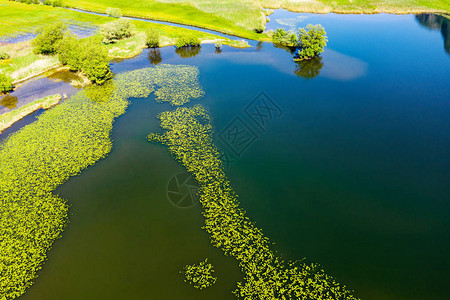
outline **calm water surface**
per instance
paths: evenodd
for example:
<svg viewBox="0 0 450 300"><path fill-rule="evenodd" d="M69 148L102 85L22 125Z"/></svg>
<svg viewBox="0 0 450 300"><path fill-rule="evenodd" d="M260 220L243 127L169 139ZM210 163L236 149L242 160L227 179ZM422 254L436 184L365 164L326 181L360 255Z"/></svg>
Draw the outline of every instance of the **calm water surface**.
<svg viewBox="0 0 450 300"><path fill-rule="evenodd" d="M300 65L294 63L289 52L266 43L254 43L251 49L240 50L224 47L222 53L216 53L213 46L203 46L198 53L175 53L173 48L145 51L138 57L113 64L114 72L119 73L160 63L197 65L206 96L189 104L202 104L208 108L214 121L216 144L229 162L227 174L249 216L276 245L276 249L288 259L306 259L322 264L326 271L356 291L359 298L371 300L435 300L450 299L450 218L450 57L445 49L442 31L425 26L414 16L375 15L367 16L294 14L302 20L297 26L320 22L328 31L329 45L321 59ZM108 158L91 167L59 188L56 192L70 201L70 225L49 253L49 258L35 283L21 299L233 299L231 292L241 275L235 261L210 245L208 236L201 228L203 221L199 205L182 209L169 202L166 194L168 181L175 175L184 172L183 168L169 156L165 147L148 143L145 138L149 132L160 132L156 115L173 107L156 104L152 97L133 100L126 114L118 118L113 130L114 148ZM216 266L217 284L204 291L198 291L184 283L179 271L183 265L200 261L207 257ZM244 123L252 140L244 149L236 148L222 133L236 122ZM270 118L252 120L253 101L261 92L275 112ZM270 24L274 24L277 15L272 15Z"/></svg>

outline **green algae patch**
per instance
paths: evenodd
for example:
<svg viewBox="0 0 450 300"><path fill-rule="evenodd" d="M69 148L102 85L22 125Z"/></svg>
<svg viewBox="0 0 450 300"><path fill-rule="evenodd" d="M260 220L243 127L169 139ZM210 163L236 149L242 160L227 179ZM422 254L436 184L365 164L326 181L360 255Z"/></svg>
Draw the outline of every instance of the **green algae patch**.
<svg viewBox="0 0 450 300"><path fill-rule="evenodd" d="M244 274L244 281L238 283L234 294L240 299L312 299L323 300L327 299L354 300L358 299L344 286L336 282L332 277L328 275L316 264L308 264L297 261L293 262L285 261L272 250L270 241L263 233L248 217L243 209L239 208L239 202L226 177L220 157L220 153L214 145L212 136L213 132L209 115L203 107L197 105L191 108L179 108L174 111L163 112L159 116L162 128L167 131L163 134L149 134L148 139L152 142L158 142L168 146L169 151L194 177L199 185L199 197L204 210L205 224L204 229L211 235L211 243L216 247L222 249L225 255L232 256L238 261L240 267Z"/></svg>
<svg viewBox="0 0 450 300"><path fill-rule="evenodd" d="M60 94L54 95L39 99L10 112L0 115L0 133L7 128L11 127L14 123L20 120L26 116L40 109L48 109L58 104L62 98Z"/></svg>
<svg viewBox="0 0 450 300"><path fill-rule="evenodd" d="M215 283L218 278L213 276L215 271L213 265L209 263L207 259L197 264L190 265L186 265L181 273L185 276L185 282L186 282L192 285L196 288L201 289L207 288Z"/></svg>
<svg viewBox="0 0 450 300"><path fill-rule="evenodd" d="M13 299L23 294L37 276L37 272L42 266L46 258L46 254L56 239L60 237L68 221L68 205L66 201L52 192L60 185L106 156L112 148L110 134L115 118L125 113L129 98L139 98L146 97L153 92L158 92L156 98L176 105L198 97L203 93L197 79L198 71L196 67L162 65L157 67L142 69L118 75L112 82L105 86L93 87L78 93L65 102L42 114L37 121L25 127L8 137L0 146L0 300ZM169 86L165 85L164 79L170 76ZM180 87L176 88L173 82L179 82ZM165 95L160 89L172 94Z"/></svg>

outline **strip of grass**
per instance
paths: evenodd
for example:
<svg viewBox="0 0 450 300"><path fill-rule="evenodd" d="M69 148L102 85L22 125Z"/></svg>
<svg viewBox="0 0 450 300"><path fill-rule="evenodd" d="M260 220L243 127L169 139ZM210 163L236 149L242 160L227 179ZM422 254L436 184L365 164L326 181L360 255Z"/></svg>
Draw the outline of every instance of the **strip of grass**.
<svg viewBox="0 0 450 300"><path fill-rule="evenodd" d="M39 99L10 112L0 115L0 133L7 128L11 127L14 123L40 109L48 109L54 106L59 103L62 97L58 94L59 95L54 95Z"/></svg>
<svg viewBox="0 0 450 300"><path fill-rule="evenodd" d="M265 35L259 35L253 32L254 29L265 25L265 16L263 8L278 8L282 7L293 11L302 12L325 13L329 12L344 13L409 13L432 12L450 13L450 1L445 0L335 0L213 0L103 0L65 0L64 5L105 13L107 7L119 7L125 15L175 22L207 28L248 38L258 40L264 39Z"/></svg>
<svg viewBox="0 0 450 300"><path fill-rule="evenodd" d="M78 93L66 101L41 115L38 120L10 136L0 145L0 299L10 300L19 297L31 285L46 258L46 254L55 240L60 237L68 219L68 207L65 200L52 193L57 187L107 155L113 146L110 137L114 119L124 113L128 105L127 98L137 98L146 97L154 91L158 100L173 103L183 103L189 99L200 97L202 91L197 78L198 68L191 66L177 66L163 65L153 68L148 68L121 74L104 86L92 86Z"/></svg>
<svg viewBox="0 0 450 300"><path fill-rule="evenodd" d="M292 11L318 13L327 13L331 12L340 13L365 13L369 14L378 13L390 13L405 14L416 13L433 12L450 13L450 1L446 0L369 0L354 0L350 1L346 0L305 0L301 1L289 0L260 0L263 6L269 8L277 8L282 7Z"/></svg>
<svg viewBox="0 0 450 300"><path fill-rule="evenodd" d="M229 15L229 9L225 11L218 1L214 1L211 7L218 11L223 9L223 13L217 14L203 11L186 2L180 3L170 3L162 1L132 0L115 0L111 1L107 0L66 0L63 4L70 7L79 8L104 13L108 7L115 7L120 8L124 15L172 22L200 27L255 40L267 39L266 35L254 33L253 28L248 28L238 25L237 19L241 20L247 20L252 23L259 23L255 21L255 17L260 15L259 10L262 15L262 8L254 6L254 9L241 10L237 9L232 15L238 15L241 17L232 20L222 17ZM228 1L228 8L232 8L243 3L240 1L233 2ZM247 16L250 12L251 16Z"/></svg>
<svg viewBox="0 0 450 300"><path fill-rule="evenodd" d="M32 52L32 48L29 41L16 44L3 46L0 49L6 52L10 55L10 59L4 61L0 61L0 72L7 74L13 78L14 82L22 81L26 78L56 67L61 64L56 56L51 56L37 55Z"/></svg>

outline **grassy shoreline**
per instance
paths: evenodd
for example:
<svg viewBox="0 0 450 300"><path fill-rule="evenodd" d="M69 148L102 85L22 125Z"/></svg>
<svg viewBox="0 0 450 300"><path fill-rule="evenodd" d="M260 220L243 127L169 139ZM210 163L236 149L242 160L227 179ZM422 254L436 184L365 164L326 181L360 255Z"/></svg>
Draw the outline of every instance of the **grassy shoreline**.
<svg viewBox="0 0 450 300"><path fill-rule="evenodd" d="M48 96L41 99L36 100L21 107L15 110L6 113L0 116L0 134L6 129L12 126L13 124L27 116L35 112L40 109L44 109L46 110L58 104L62 98L60 94L55 94L57 95Z"/></svg>

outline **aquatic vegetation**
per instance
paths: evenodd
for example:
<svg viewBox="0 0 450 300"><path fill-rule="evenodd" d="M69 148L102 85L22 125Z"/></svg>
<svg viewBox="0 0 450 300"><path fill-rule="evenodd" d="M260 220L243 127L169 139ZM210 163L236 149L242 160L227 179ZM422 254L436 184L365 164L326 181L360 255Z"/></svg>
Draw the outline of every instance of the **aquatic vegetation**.
<svg viewBox="0 0 450 300"><path fill-rule="evenodd" d="M0 133L7 128L11 126L16 122L28 115L40 109L48 109L58 104L62 97L58 94L59 95L54 95L50 96L40 99L34 101L23 106L18 109L8 112L4 114L0 115Z"/></svg>
<svg viewBox="0 0 450 300"><path fill-rule="evenodd" d="M128 98L146 97L153 92L159 92L156 97L173 104L201 96L197 79L198 71L196 67L163 65L152 68L147 68L117 75L114 81L114 89L110 85L91 87L98 92L90 91L91 100L85 91L80 91L68 100L41 115L38 120L8 137L0 146L0 299L10 300L20 296L30 286L46 258L46 254L55 240L59 238L68 221L68 206L65 200L52 193L57 187L107 155L113 146L110 137L114 119L124 113L128 105ZM92 101L103 92L112 93L109 100ZM178 91L174 86L165 87L166 79L171 85L179 81Z"/></svg>
<svg viewBox="0 0 450 300"><path fill-rule="evenodd" d="M206 288L212 285L216 282L217 278L213 276L214 274L214 269L212 264L208 263L208 259L206 259L198 264L186 265L181 272L185 277L185 282L186 282L194 286L195 288L202 289Z"/></svg>
<svg viewBox="0 0 450 300"><path fill-rule="evenodd" d="M272 251L270 241L256 225L250 221L244 210L240 208L237 196L232 189L225 175L219 152L213 144L213 132L209 115L203 107L198 105L191 108L179 108L174 111L163 112L159 116L162 128L166 130L164 134L150 134L147 139L152 142L158 142L168 146L169 151L174 158L181 162L188 172L192 174L198 183L200 201L204 210L205 224L204 229L211 235L211 242L214 246L223 250L226 255L232 256L238 261L239 265L245 276L243 282L239 282L234 293L239 299L316 299L320 300L337 299L353 300L358 299L345 286L341 285L328 275L316 264L309 264L296 262L286 262Z"/></svg>

